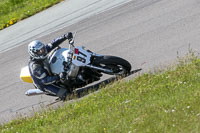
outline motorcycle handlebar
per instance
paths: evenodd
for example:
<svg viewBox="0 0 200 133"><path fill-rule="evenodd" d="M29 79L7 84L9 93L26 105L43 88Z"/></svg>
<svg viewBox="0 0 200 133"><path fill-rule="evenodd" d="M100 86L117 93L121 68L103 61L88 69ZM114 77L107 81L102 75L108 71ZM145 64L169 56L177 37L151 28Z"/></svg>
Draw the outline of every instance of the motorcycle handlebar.
<svg viewBox="0 0 200 133"><path fill-rule="evenodd" d="M74 39L73 38L69 40L69 44L74 46Z"/></svg>
<svg viewBox="0 0 200 133"><path fill-rule="evenodd" d="M71 39L69 39L69 48L73 53L74 51L74 46L75 48L74 43L74 42L76 34L76 31L73 35L73 38Z"/></svg>
<svg viewBox="0 0 200 133"><path fill-rule="evenodd" d="M69 39L69 48L70 52L67 54L69 54L68 57L68 61L70 65L72 61L72 57L74 53L74 49L75 45L74 47L74 41L76 34L76 32L75 32L72 39Z"/></svg>

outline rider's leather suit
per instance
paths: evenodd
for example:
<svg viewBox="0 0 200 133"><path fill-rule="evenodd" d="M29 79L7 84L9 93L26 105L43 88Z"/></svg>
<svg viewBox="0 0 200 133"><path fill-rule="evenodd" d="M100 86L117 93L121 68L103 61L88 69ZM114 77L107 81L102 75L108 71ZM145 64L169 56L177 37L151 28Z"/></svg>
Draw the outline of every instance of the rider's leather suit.
<svg viewBox="0 0 200 133"><path fill-rule="evenodd" d="M34 82L34 84L37 88L41 90L49 93L56 96L61 97L65 94L67 90L55 85L55 82L59 80L59 76L52 75L50 69L49 64L47 59L43 60L35 60L31 58L30 58L28 66L29 66L29 70L32 78ZM48 53L52 51L52 50L58 46L64 41L69 38L66 38L64 35L60 37L53 40L52 41L52 42L46 45L46 49Z"/></svg>

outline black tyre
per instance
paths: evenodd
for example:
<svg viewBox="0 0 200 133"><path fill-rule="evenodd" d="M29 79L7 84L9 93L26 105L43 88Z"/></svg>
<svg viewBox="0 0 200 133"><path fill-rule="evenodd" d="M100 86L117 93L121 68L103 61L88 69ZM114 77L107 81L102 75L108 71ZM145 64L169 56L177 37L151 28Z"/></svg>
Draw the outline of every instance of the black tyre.
<svg viewBox="0 0 200 133"><path fill-rule="evenodd" d="M131 70L131 64L126 60L122 58L114 56L102 56L100 57L96 57L94 60L94 64L105 69L113 70L112 71L112 73L104 72L105 73L113 75L114 74L126 74L130 72Z"/></svg>

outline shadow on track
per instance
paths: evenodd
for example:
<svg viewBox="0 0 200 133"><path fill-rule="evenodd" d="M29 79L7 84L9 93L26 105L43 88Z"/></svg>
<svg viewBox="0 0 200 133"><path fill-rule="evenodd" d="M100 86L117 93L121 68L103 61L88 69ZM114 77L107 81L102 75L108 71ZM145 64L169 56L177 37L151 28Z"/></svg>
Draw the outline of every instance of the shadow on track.
<svg viewBox="0 0 200 133"><path fill-rule="evenodd" d="M100 87L104 87L104 86L108 85L108 84L118 80L118 79L122 79L127 77L138 72L142 70L141 68L139 69L137 69L132 71L128 74L127 75L119 76L112 77L103 81L102 81L98 83L97 84L82 88L76 89L73 95L74 96L78 97L79 98L80 98L86 95L90 92L93 92L99 90Z"/></svg>

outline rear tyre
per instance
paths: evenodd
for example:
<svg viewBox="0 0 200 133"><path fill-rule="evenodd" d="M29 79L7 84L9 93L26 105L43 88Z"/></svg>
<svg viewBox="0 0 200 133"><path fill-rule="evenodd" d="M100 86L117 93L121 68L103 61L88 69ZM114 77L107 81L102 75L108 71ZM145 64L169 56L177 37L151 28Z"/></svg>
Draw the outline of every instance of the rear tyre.
<svg viewBox="0 0 200 133"><path fill-rule="evenodd" d="M106 69L112 70L111 74L110 72L105 72L103 73L114 75L112 74L118 75L130 73L131 69L131 64L126 60L122 58L114 56L102 56L100 57L96 57L94 61L95 65L96 65L105 69Z"/></svg>

